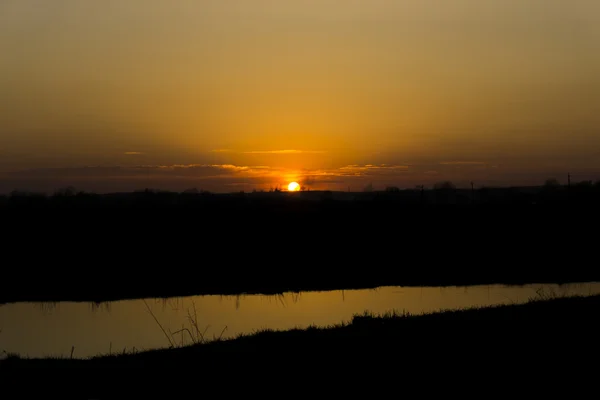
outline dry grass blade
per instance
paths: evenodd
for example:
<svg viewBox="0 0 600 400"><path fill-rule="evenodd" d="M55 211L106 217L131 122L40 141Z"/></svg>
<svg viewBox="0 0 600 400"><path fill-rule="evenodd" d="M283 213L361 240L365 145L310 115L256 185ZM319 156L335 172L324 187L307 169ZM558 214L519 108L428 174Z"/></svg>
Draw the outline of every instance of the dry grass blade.
<svg viewBox="0 0 600 400"><path fill-rule="evenodd" d="M184 332L188 333L189 336L192 341L192 342L196 343L193 335L191 331L187 328L183 328L179 330L174 332L173 331L173 335L182 334L182 346L183 344L183 334Z"/></svg>
<svg viewBox="0 0 600 400"><path fill-rule="evenodd" d="M155 321L162 331L169 342L171 347L175 347L175 346L171 337L169 336L164 328L152 311L145 299L143 301L148 311Z"/></svg>
<svg viewBox="0 0 600 400"><path fill-rule="evenodd" d="M221 332L219 336L216 340L220 340L219 341L221 340L223 335L228 328L226 325Z"/></svg>

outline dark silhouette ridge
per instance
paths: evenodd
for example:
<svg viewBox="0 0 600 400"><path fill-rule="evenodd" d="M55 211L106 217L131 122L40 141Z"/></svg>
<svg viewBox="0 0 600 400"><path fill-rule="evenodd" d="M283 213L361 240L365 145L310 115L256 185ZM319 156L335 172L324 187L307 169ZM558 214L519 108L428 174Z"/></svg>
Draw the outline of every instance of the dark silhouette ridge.
<svg viewBox="0 0 600 400"><path fill-rule="evenodd" d="M584 182L565 187L552 183L536 188L518 188L456 189L448 183L435 190L394 190L356 193L315 191L291 193L277 191L218 195L200 191L177 193L148 190L132 193L101 195L62 190L51 196L28 195L16 193L2 200L3 251L2 282L10 282L0 293L0 302L77 300L98 301L146 297L163 297L199 294L278 293L290 291L366 288L387 285L445 285L552 283L600 281L600 272L595 264L593 231L600 221L598 207L600 185Z"/></svg>

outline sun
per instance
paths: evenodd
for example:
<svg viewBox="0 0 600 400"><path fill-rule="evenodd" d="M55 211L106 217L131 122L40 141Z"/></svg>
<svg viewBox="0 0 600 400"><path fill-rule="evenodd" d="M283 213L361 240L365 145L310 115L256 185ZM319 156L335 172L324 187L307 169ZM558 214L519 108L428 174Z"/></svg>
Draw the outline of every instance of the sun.
<svg viewBox="0 0 600 400"><path fill-rule="evenodd" d="M300 185L296 182L291 182L288 186L288 191L292 192L301 190L300 189Z"/></svg>

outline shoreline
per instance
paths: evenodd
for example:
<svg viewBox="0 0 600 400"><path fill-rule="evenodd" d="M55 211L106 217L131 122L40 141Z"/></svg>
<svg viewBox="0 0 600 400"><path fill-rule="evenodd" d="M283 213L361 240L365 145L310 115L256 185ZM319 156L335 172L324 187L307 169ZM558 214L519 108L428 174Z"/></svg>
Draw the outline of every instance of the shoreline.
<svg viewBox="0 0 600 400"><path fill-rule="evenodd" d="M0 362L3 392L28 394L43 398L56 394L61 398L95 399L172 397L183 393L195 395L217 393L224 395L283 394L282 389L296 395L309 392L327 396L358 395L385 397L398 385L447 394L449 389L487 390L501 388L512 394L529 387L533 396L545 391L554 396L562 390L565 398L579 391L583 398L597 377L596 361L600 353L597 311L600 307L600 296L536 300L520 305L508 305L443 312L414 316L379 316L359 315L349 323L322 328L312 328L283 331L266 331L207 344L121 355L115 354L87 360L10 358Z"/></svg>
<svg viewBox="0 0 600 400"><path fill-rule="evenodd" d="M600 306L600 295L533 299L521 304L501 305L450 310L414 315L395 312L382 315L364 314L356 315L348 322L343 322L327 327L312 327L279 331L267 330L226 339L220 339L190 345L142 351L135 353L104 355L84 359L54 358L22 358L16 354L0 361L0 367L47 367L106 368L131 367L144 368L154 365L191 362L195 359L212 361L227 354L229 362L245 358L253 354L276 358L318 356L347 351L360 353L381 350L388 354L401 353L405 358L427 354L453 354L458 351L463 355L474 354L482 350L495 352L502 349L509 352L543 350L545 345L553 343L552 351L573 351L575 347L587 346L598 349L597 342L596 314ZM406 347L409 342L415 347Z"/></svg>
<svg viewBox="0 0 600 400"><path fill-rule="evenodd" d="M520 279L511 279L487 281L483 280L468 280L441 282L437 280L397 280L389 282L384 281L376 283L363 285L359 284L349 285L303 285L282 287L275 289L271 287L263 289L259 288L247 291L231 290L217 286L213 289L195 291L185 290L149 291L141 291L118 295L110 294L103 295L89 294L76 294L64 293L52 295L38 294L21 294L12 298L0 295L0 306L18 303L52 303L69 302L92 303L100 304L121 301L128 301L148 299L166 299L196 296L232 296L273 295L292 294L306 292L327 292L351 290L373 290L383 287L432 287L437 288L454 287L499 286L525 286L538 284L571 285L599 283L600 279L590 277L590 279L568 279L558 280L553 278L524 280Z"/></svg>

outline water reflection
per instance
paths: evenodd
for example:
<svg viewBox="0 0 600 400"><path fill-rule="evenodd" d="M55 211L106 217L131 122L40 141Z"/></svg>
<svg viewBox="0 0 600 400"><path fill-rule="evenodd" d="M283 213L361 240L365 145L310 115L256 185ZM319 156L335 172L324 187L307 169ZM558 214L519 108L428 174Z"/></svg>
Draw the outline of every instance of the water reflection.
<svg viewBox="0 0 600 400"><path fill-rule="evenodd" d="M125 350L141 350L202 341L220 336L229 337L266 328L283 329L313 325L324 326L350 320L353 315L367 311L379 313L395 310L416 314L447 309L523 302L533 298L573 295L600 294L600 283L564 285L530 285L517 287L485 286L434 288L428 287L386 287L369 290L352 290L325 292L290 293L272 296L251 295L229 296L197 296L181 298L136 300L105 303L19 303L0 306L0 354L4 351L35 357L54 355L68 356L74 346L74 357L85 357Z"/></svg>

